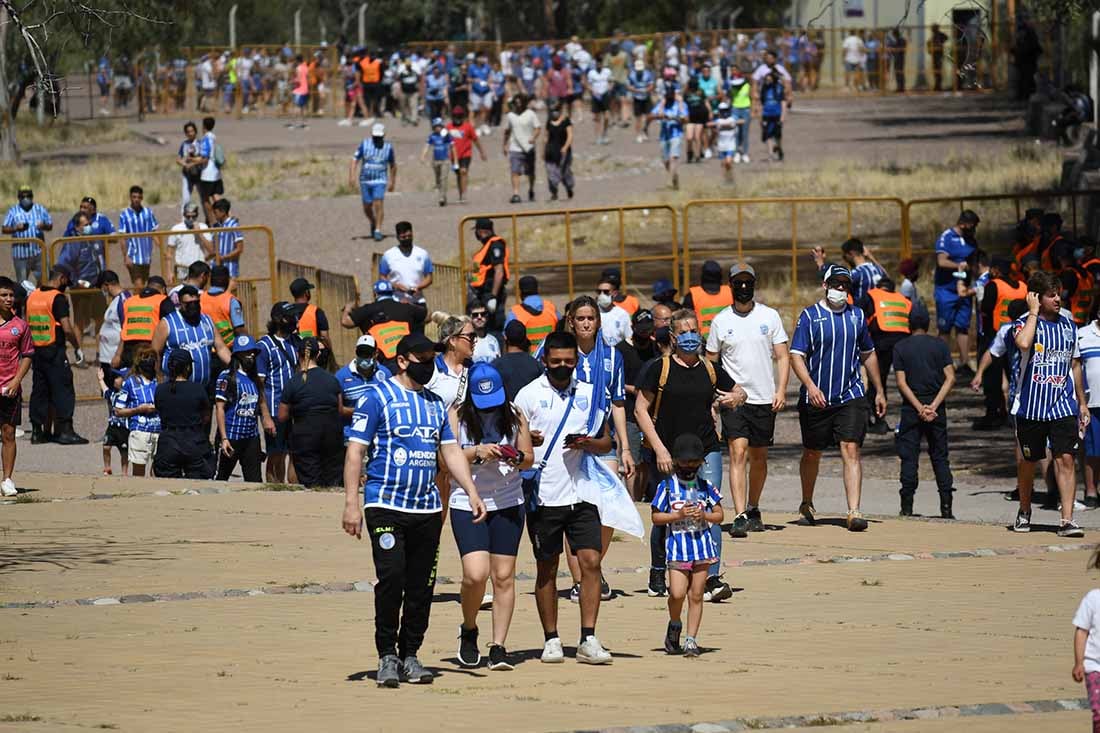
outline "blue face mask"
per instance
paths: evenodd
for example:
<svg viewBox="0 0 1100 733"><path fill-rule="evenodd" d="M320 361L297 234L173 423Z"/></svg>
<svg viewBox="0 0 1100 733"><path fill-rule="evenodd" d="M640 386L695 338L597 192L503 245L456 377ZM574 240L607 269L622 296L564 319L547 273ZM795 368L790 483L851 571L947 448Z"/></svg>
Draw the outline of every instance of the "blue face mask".
<svg viewBox="0 0 1100 733"><path fill-rule="evenodd" d="M688 353L697 354L703 345L702 337L698 333L690 332L686 332L678 335L676 341L678 349Z"/></svg>

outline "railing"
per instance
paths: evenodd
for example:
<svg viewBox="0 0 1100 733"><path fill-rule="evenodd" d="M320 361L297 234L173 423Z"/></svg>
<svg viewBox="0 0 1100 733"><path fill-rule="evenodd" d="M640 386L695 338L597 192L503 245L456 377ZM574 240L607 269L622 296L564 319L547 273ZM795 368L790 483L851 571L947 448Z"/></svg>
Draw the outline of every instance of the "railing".
<svg viewBox="0 0 1100 733"><path fill-rule="evenodd" d="M277 273L277 293L289 293L289 285L295 279L301 277L317 286L312 294L311 303L324 311L329 323L329 336L337 360L348 360L355 352L355 343L359 334L340 326L340 318L344 305L349 302L358 303L360 295L357 278L353 275L331 272L309 265L279 260L276 265Z"/></svg>
<svg viewBox="0 0 1100 733"><path fill-rule="evenodd" d="M41 252L41 271L44 278L52 261L50 257L50 251L43 239L37 238L18 238L10 236L0 236L0 247L9 249L20 244L37 244ZM0 274L7 275L15 279L15 270L13 257L0 258Z"/></svg>

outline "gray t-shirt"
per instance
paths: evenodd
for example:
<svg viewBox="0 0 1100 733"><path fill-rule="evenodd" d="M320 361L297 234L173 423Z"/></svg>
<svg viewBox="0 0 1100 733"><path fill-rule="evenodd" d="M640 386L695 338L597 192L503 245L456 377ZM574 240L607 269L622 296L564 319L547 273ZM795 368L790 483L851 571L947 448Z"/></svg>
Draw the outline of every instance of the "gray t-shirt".
<svg viewBox="0 0 1100 733"><path fill-rule="evenodd" d="M506 130L510 132L509 145L509 152L526 153L533 149L535 131L542 126L537 114L529 109L518 115L509 111L506 118Z"/></svg>

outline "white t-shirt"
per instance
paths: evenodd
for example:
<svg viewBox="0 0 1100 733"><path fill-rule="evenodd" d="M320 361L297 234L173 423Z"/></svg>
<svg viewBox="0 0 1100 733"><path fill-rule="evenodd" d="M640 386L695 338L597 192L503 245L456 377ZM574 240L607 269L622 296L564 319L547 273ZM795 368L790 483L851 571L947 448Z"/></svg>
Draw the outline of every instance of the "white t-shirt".
<svg viewBox="0 0 1100 733"><path fill-rule="evenodd" d="M1073 625L1077 628L1085 630L1089 632L1085 650L1084 668L1087 673L1100 671L1100 589L1095 589L1088 592L1082 600L1073 618Z"/></svg>
<svg viewBox="0 0 1100 733"><path fill-rule="evenodd" d="M1011 329L1013 324L1011 322L1001 326L998 330L994 338L989 347L989 352L992 357L1002 358L1007 353L1006 349L1005 336Z"/></svg>
<svg viewBox="0 0 1100 733"><path fill-rule="evenodd" d="M732 305L717 314L711 324L706 346L707 352L720 354L723 368L746 393L748 404L771 404L776 388L775 371L773 365L773 346L789 341L778 311L760 303L755 303L753 309L746 314L737 313Z"/></svg>
<svg viewBox="0 0 1100 733"><path fill-rule="evenodd" d="M211 131L206 133L204 137L209 139L209 157L207 162L200 175L200 179L205 182L213 182L221 179L221 173L214 160L215 156L216 135Z"/></svg>
<svg viewBox="0 0 1100 733"><path fill-rule="evenodd" d="M759 82L767 76L771 69L765 64L760 64L753 72L750 78L754 82ZM776 63L774 67L776 72L787 82L791 82L791 76L787 69L780 63ZM786 89L788 96L791 91L789 84Z"/></svg>
<svg viewBox="0 0 1100 733"><path fill-rule="evenodd" d="M468 369L463 367L459 373L452 373L447 366L441 354L435 359L436 369L432 378L424 387L433 392L443 399L444 403L449 407L464 399L468 375Z"/></svg>
<svg viewBox="0 0 1100 733"><path fill-rule="evenodd" d="M395 284L413 288L418 287L427 272L431 270L432 264L429 253L423 248L414 244L409 255L405 255L398 246L391 247L383 255L379 264L380 274Z"/></svg>
<svg viewBox="0 0 1100 733"><path fill-rule="evenodd" d="M520 505L524 502L521 472L504 462L490 460L482 464L470 466L474 483L487 511L494 511ZM454 481L448 504L449 508L470 511L469 499L464 489ZM467 433L464 425L460 423L458 440L461 447L465 448L475 445ZM503 445L514 445L514 440L506 438L499 443Z"/></svg>
<svg viewBox="0 0 1100 733"><path fill-rule="evenodd" d="M601 309L600 316L601 330L605 343L612 348L622 341L629 341L632 337L631 315L626 310L613 305L609 312Z"/></svg>
<svg viewBox="0 0 1100 733"><path fill-rule="evenodd" d="M122 297L121 293L112 299L105 310L103 322L99 332L98 347L98 358L100 362L110 362L114 356L120 344L122 323L118 313L119 302Z"/></svg>
<svg viewBox="0 0 1100 733"><path fill-rule="evenodd" d="M207 257L206 253L199 241L198 237L202 237L208 245L212 243L212 235L199 232L208 228L204 222L196 222L190 230L184 222L179 222L171 227L171 231L182 233L170 235L167 240L167 246L175 251L174 261L177 266L186 267L197 261L205 261Z"/></svg>
<svg viewBox="0 0 1100 733"><path fill-rule="evenodd" d="M500 343L496 337L491 334L486 334L486 336L477 338L475 344L472 356L473 363L482 362L491 362L500 357L501 353Z"/></svg>
<svg viewBox="0 0 1100 733"><path fill-rule="evenodd" d="M532 149L534 134L542 125L536 113L529 109L518 115L509 111L506 117L506 130L510 132L509 147L509 152L526 153Z"/></svg>
<svg viewBox="0 0 1100 733"><path fill-rule="evenodd" d="M718 137L717 144L718 152L731 152L737 150L737 120L732 117L725 118L720 117L715 120L715 125Z"/></svg>
<svg viewBox="0 0 1100 733"><path fill-rule="evenodd" d="M208 58L199 65L198 70L200 77L201 88L208 91L217 89L217 84L214 75L213 64Z"/></svg>
<svg viewBox="0 0 1100 733"><path fill-rule="evenodd" d="M1095 321L1078 329L1078 347L1083 364L1085 382L1089 408L1100 408L1100 331Z"/></svg>
<svg viewBox="0 0 1100 733"><path fill-rule="evenodd" d="M563 445L566 435L587 433L591 413L594 409L592 386L574 379L571 388L562 393L551 385L547 376L543 375L519 391L514 402L516 408L527 418L530 430L542 432L544 443L534 448L534 463L536 468L546 456L547 464L542 474L538 492L538 503L545 506L566 506L582 501L575 485L580 476L584 451L579 449L565 449ZM557 440L551 447L550 442L563 419L572 389L576 390L573 405ZM591 423L602 428L605 417L599 413ZM551 448L547 457L547 447Z"/></svg>
<svg viewBox="0 0 1100 733"><path fill-rule="evenodd" d="M605 67L601 69L590 69L587 74L587 80L592 94L596 96L603 96L608 93L612 79L612 73L609 68Z"/></svg>
<svg viewBox="0 0 1100 733"><path fill-rule="evenodd" d="M852 64L858 64L863 62L865 55L865 49L864 42L858 36L853 34L845 38L842 43L842 47L844 51L844 57L845 63Z"/></svg>

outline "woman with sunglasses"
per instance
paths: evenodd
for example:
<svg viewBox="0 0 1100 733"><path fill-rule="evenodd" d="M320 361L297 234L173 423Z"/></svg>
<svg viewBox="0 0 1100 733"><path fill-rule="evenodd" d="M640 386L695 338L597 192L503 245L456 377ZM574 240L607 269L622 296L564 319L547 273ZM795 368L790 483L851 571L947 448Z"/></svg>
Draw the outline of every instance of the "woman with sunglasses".
<svg viewBox="0 0 1100 733"><path fill-rule="evenodd" d="M489 317L490 315L485 305L478 300L473 300L467 307L467 312L474 328L476 337L472 357L473 363L484 362L492 362L501 356L503 350L500 335L488 331Z"/></svg>
<svg viewBox="0 0 1100 733"><path fill-rule="evenodd" d="M512 670L504 646L515 603L514 579L516 559L524 525L524 499L520 471L533 465L533 447L526 418L508 402L500 373L490 364L477 363L469 370L470 386L464 398L450 410L450 420L463 452L470 462L473 480L488 515L476 524L467 493L459 486L455 486L448 501L452 529L462 559L463 575L461 592L462 620L458 658L463 667L478 667L481 660L478 639L477 617L489 577L493 579L492 642L489 648L489 668L493 670Z"/></svg>
<svg viewBox="0 0 1100 733"><path fill-rule="evenodd" d="M435 358L435 373L425 387L442 398L448 407L462 401L465 396L468 377L468 369L472 359L477 335L470 318L462 316L446 316L439 325L439 346L443 351Z"/></svg>

